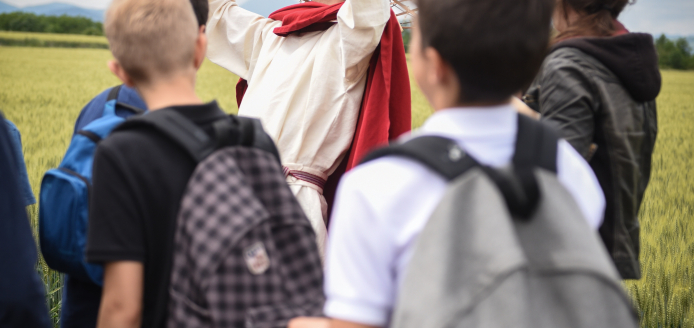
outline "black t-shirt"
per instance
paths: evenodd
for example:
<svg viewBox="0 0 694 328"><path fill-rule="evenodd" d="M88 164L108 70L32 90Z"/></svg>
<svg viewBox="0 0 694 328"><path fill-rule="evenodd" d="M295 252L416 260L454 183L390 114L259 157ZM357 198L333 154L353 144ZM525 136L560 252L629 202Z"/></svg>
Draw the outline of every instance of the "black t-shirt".
<svg viewBox="0 0 694 328"><path fill-rule="evenodd" d="M138 261L144 264L144 294L142 320L142 327L165 327L175 224L181 200L188 182L196 166L195 161L177 144L155 130L142 128L115 132L100 143L95 153L93 171L93 186L90 203L89 227L86 255L88 261L98 263L125 261ZM211 135L212 131L211 123L226 116L213 101L209 104L194 106L179 106L160 110L174 110L188 118Z"/></svg>

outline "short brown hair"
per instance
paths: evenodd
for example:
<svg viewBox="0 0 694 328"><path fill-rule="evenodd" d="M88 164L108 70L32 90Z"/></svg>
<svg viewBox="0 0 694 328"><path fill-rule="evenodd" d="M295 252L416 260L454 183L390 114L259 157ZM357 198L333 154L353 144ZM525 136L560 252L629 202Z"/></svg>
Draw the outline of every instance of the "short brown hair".
<svg viewBox="0 0 694 328"><path fill-rule="evenodd" d="M433 47L456 72L461 87L460 102L500 102L509 99L512 95L531 83L541 64L549 47L551 28L551 19L555 0L417 0L419 12L418 17L422 40L422 47Z"/></svg>
<svg viewBox="0 0 694 328"><path fill-rule="evenodd" d="M190 2L186 0L115 0L108 9L104 25L105 32L113 55L123 68L134 81L148 83L155 77L166 77L192 64L198 32L197 21Z"/></svg>

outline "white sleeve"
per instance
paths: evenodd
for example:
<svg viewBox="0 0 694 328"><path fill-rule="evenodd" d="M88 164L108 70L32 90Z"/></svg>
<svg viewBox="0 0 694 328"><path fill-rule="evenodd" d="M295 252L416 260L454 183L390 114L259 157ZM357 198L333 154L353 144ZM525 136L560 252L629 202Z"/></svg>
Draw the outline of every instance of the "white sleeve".
<svg viewBox="0 0 694 328"><path fill-rule="evenodd" d="M339 33L340 33L341 59L342 64L345 71L345 76L349 81L361 75L360 73L368 67L368 60L380 42L382 34L386 24L390 18L390 8L388 0L346 0L344 4L339 11L337 17Z"/></svg>
<svg viewBox="0 0 694 328"><path fill-rule="evenodd" d="M263 43L263 36L279 24L275 21L243 9L233 0L209 0L210 14L206 27L208 43L207 57L212 61L244 79L248 79L248 73L257 60Z"/></svg>
<svg viewBox="0 0 694 328"><path fill-rule="evenodd" d="M330 227L326 263L325 288L326 297L325 314L329 317L367 325L386 326L390 314L394 290L396 284L393 271L394 247L388 230L376 219L373 208L359 189L360 181L355 181L352 171L341 181L336 197L336 202Z"/></svg>
<svg viewBox="0 0 694 328"><path fill-rule="evenodd" d="M596 229L600 227L603 221L605 208L605 199L604 194L592 169L579 153L566 141L561 139L558 146L557 171L558 179L567 189L574 198L590 226Z"/></svg>

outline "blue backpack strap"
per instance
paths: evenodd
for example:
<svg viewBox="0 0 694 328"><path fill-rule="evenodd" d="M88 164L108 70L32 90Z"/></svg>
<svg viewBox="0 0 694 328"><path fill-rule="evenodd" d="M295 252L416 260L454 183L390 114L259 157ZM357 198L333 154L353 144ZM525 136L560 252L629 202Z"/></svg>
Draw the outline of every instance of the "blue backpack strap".
<svg viewBox="0 0 694 328"><path fill-rule="evenodd" d="M113 109L113 113L115 116L115 108L121 108L126 109L130 111L135 115L142 114L146 111L144 110L118 101L118 96L123 85L122 84L112 88L109 92L106 102L114 100L116 101L115 105Z"/></svg>
<svg viewBox="0 0 694 328"><path fill-rule="evenodd" d="M125 119L119 117L116 113L116 109L124 109L136 115L144 113L144 110L117 101L119 93L123 85L119 85L110 89L107 96L107 99L104 105L102 116L88 124L81 130L75 132L75 135L81 135L86 137L96 144L97 144L111 132L109 125L118 124ZM98 124L101 127L97 128L91 123L109 116L113 120L111 124Z"/></svg>

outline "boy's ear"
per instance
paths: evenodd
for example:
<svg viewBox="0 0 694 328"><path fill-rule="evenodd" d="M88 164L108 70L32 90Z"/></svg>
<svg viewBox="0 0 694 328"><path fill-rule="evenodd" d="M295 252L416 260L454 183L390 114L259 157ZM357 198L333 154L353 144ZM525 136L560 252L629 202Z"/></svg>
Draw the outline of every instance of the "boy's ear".
<svg viewBox="0 0 694 328"><path fill-rule="evenodd" d="M207 26L203 25L199 27L198 36L196 40L195 48L194 61L194 65L196 70L200 68L203 62L206 55L207 45L208 40L207 39L205 31L206 27Z"/></svg>
<svg viewBox="0 0 694 328"><path fill-rule="evenodd" d="M446 82L447 76L449 73L450 66L445 62L439 53L435 48L431 47L426 47L423 54L429 64L427 77L429 84L434 85L440 85Z"/></svg>
<svg viewBox="0 0 694 328"><path fill-rule="evenodd" d="M134 85L133 81L120 64L117 60L111 60L109 61L108 62L108 66L111 72L119 78L123 83L124 84L129 87L134 87Z"/></svg>
<svg viewBox="0 0 694 328"><path fill-rule="evenodd" d="M441 55L434 47L427 47L422 55L426 57L428 69L426 74L427 83L432 86L435 86L440 92L437 100L440 108L444 108L453 107L459 105L460 94L465 91L460 89L461 88L456 71Z"/></svg>

